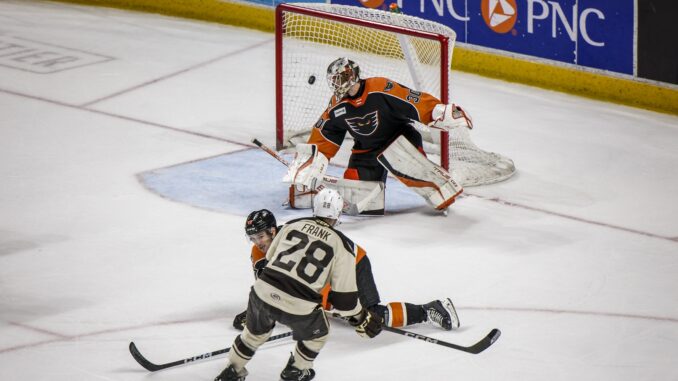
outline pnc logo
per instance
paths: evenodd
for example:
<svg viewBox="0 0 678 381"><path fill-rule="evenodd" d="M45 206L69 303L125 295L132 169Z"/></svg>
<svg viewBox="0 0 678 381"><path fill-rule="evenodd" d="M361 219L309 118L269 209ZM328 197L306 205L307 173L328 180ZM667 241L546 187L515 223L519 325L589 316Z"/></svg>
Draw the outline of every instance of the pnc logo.
<svg viewBox="0 0 678 381"><path fill-rule="evenodd" d="M482 16L487 26L495 32L503 34L512 30L517 20L517 8L515 0L482 0L481 5Z"/></svg>

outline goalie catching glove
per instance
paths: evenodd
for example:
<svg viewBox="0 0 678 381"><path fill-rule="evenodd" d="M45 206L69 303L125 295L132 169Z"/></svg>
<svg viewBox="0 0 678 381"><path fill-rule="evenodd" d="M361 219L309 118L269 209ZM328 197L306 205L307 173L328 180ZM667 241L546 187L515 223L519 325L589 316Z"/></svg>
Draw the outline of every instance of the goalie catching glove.
<svg viewBox="0 0 678 381"><path fill-rule="evenodd" d="M323 154L319 152L315 144L298 144L296 147L296 152L294 160L290 165L287 173L283 178L283 182L290 183L297 185L301 185L314 190L322 181L329 164L328 160Z"/></svg>
<svg viewBox="0 0 678 381"><path fill-rule="evenodd" d="M432 118L434 121L428 126L444 130L449 130L460 127L465 127L471 129L473 128L472 120L469 114L459 106L454 104L437 104L432 111Z"/></svg>
<svg viewBox="0 0 678 381"><path fill-rule="evenodd" d="M363 309L359 314L353 316L348 319L349 324L354 327L356 332L361 336L367 338L372 338L376 336L381 332L383 324L381 318L371 313L370 311Z"/></svg>

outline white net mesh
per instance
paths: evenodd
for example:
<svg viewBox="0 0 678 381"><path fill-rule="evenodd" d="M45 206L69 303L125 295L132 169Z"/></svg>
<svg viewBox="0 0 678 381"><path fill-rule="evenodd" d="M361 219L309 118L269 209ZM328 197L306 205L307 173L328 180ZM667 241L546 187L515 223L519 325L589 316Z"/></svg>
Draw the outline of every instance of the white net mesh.
<svg viewBox="0 0 678 381"><path fill-rule="evenodd" d="M449 64L456 35L452 29L434 22L406 15L359 7L316 3L303 3L282 9L282 26L275 31L281 36L282 46L278 46L282 53L281 71L282 111L282 129L278 131L279 149L292 146L297 143L306 141L312 127L326 107L332 93L326 82L326 69L329 63L338 57L345 56L359 64L362 78L377 76L389 78L411 88L442 98L444 88L450 95L450 83L441 77L441 67ZM446 144L450 147L448 156L450 173L464 186L485 184L503 180L513 174L514 168L510 159L480 150L470 139L468 132L450 132L450 138L442 142L439 134L420 129L425 141L425 149L430 155L440 156L440 144ZM358 26L343 20L332 20L322 14L307 15L293 9L297 7L348 17L362 23ZM445 60L441 58L441 43L437 36L443 36L449 39ZM380 30L378 24L404 28L397 32ZM410 35L405 29L414 33L419 35Z"/></svg>

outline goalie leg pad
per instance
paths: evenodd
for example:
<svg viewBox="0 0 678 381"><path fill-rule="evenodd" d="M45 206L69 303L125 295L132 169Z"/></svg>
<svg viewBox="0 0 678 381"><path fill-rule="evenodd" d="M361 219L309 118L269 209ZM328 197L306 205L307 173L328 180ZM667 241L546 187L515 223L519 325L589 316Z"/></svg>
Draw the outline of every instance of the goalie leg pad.
<svg viewBox="0 0 678 381"><path fill-rule="evenodd" d="M344 213L351 215L383 215L385 202L385 187L383 182L377 181L363 181L337 178L333 178L326 176L322 184L338 191L347 204L344 209Z"/></svg>
<svg viewBox="0 0 678 381"><path fill-rule="evenodd" d="M312 208L312 199L318 191L309 188L302 185L298 185L292 184L289 188L289 197L288 202L290 207L296 209L303 209Z"/></svg>
<svg viewBox="0 0 678 381"><path fill-rule="evenodd" d="M450 175L445 169L429 160L422 154L404 137L400 135L378 158L379 162L400 181L420 195L431 205L436 209L443 210L453 203L456 197L464 190Z"/></svg>
<svg viewBox="0 0 678 381"><path fill-rule="evenodd" d="M324 176L322 183L314 190L307 187L295 185L291 185L289 189L289 205L293 208L312 208L312 197L325 187L336 190L341 195L345 202L343 212L350 215L384 215L385 194L383 182L362 181L356 180L341 179L329 176Z"/></svg>

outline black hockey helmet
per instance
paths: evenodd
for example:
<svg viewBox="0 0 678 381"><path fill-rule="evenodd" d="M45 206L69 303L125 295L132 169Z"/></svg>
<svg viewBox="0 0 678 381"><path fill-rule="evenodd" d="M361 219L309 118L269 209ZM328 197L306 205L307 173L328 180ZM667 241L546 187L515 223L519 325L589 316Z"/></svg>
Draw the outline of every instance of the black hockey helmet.
<svg viewBox="0 0 678 381"><path fill-rule="evenodd" d="M246 221L245 227L245 231L247 235L252 235L264 230L267 230L274 227L277 227L276 219L272 212L266 209L261 209L263 210L254 211L249 214Z"/></svg>

